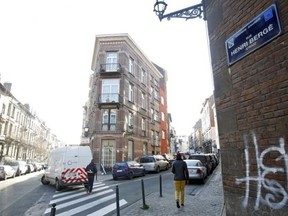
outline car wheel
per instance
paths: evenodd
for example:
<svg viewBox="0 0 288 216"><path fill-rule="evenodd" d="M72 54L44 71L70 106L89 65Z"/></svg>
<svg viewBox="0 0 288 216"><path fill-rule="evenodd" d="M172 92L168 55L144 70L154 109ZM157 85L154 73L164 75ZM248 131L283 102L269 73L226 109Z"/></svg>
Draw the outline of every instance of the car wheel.
<svg viewBox="0 0 288 216"><path fill-rule="evenodd" d="M128 177L131 181L133 178L133 174L134 173L130 172Z"/></svg>
<svg viewBox="0 0 288 216"><path fill-rule="evenodd" d="M117 180L117 177L115 176L113 176L113 180Z"/></svg>
<svg viewBox="0 0 288 216"><path fill-rule="evenodd" d="M146 171L144 170L143 169L142 176L145 176L146 175Z"/></svg>
<svg viewBox="0 0 288 216"><path fill-rule="evenodd" d="M160 168L161 167L157 166L156 171L158 174L160 172Z"/></svg>
<svg viewBox="0 0 288 216"><path fill-rule="evenodd" d="M59 191L62 189L61 184L60 186L60 181L57 179L56 178L55 184L56 190Z"/></svg>
<svg viewBox="0 0 288 216"><path fill-rule="evenodd" d="M49 183L50 182L46 180L44 174L41 178L41 183L44 185L48 185Z"/></svg>

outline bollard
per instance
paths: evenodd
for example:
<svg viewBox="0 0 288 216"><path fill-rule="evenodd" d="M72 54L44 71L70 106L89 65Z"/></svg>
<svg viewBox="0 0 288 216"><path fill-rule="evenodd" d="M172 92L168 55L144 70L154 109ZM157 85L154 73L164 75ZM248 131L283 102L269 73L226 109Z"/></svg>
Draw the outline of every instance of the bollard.
<svg viewBox="0 0 288 216"><path fill-rule="evenodd" d="M142 191L143 207L144 209L146 205L145 200L145 194L144 187L144 183L143 179L141 179Z"/></svg>
<svg viewBox="0 0 288 216"><path fill-rule="evenodd" d="M116 186L116 202L117 216L120 216L120 212L119 201L119 189L117 184Z"/></svg>
<svg viewBox="0 0 288 216"><path fill-rule="evenodd" d="M53 203L52 206L50 216L55 216L56 212L56 208L54 207L56 207L56 203Z"/></svg>
<svg viewBox="0 0 288 216"><path fill-rule="evenodd" d="M162 176L160 174L159 179L160 185L159 183L160 187L160 197L162 197Z"/></svg>

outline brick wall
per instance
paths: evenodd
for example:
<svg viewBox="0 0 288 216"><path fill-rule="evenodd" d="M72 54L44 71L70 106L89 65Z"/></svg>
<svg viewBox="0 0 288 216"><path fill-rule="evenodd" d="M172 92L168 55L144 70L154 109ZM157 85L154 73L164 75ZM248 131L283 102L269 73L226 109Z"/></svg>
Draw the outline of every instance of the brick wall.
<svg viewBox="0 0 288 216"><path fill-rule="evenodd" d="M225 41L242 27L275 2L271 0L240 1L236 0L206 0L207 10L207 18L215 92L215 99L222 159L224 195L227 215L287 215L288 193L288 150L287 146L288 134L288 7L288 1L282 0L277 1L283 28L282 35L242 59L229 67L227 61L225 46Z"/></svg>

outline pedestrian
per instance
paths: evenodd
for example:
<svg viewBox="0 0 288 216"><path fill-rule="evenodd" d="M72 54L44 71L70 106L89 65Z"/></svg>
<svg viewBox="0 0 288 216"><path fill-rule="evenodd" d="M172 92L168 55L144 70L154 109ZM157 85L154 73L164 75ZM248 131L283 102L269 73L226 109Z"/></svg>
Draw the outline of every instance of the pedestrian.
<svg viewBox="0 0 288 216"><path fill-rule="evenodd" d="M172 173L174 174L174 178L175 196L176 204L177 208L180 208L179 202L181 202L181 206L183 207L184 206L185 196L185 183L189 182L189 175L187 166L186 162L183 161L182 158L181 154L178 152L175 160L172 166Z"/></svg>
<svg viewBox="0 0 288 216"><path fill-rule="evenodd" d="M96 174L97 174L97 169L96 165L94 161L94 159L92 159L90 163L87 166L85 170L86 170L88 178L88 185L86 187L87 193L91 193L93 188L94 179Z"/></svg>

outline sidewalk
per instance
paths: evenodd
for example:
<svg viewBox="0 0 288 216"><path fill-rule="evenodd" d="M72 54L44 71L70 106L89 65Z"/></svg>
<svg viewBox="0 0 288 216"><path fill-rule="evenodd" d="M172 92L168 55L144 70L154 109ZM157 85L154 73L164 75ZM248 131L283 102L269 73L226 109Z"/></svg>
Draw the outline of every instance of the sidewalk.
<svg viewBox="0 0 288 216"><path fill-rule="evenodd" d="M143 215L148 216L173 216L177 215L208 216L226 216L224 205L222 182L221 163L215 170L210 178L206 181L205 186L200 192L194 196L190 194L186 186L185 206L178 209L175 202L174 193L166 193L163 190L162 197L160 197L159 192L157 192L150 194L145 197L145 203L150 207L144 211L143 206L143 201L142 199L120 210L120 216L133 216L137 215L139 216ZM104 181L112 178L111 175L103 175L99 174L98 177L98 181ZM118 215L115 212L114 216Z"/></svg>

